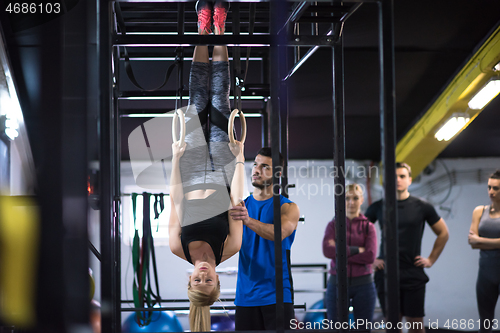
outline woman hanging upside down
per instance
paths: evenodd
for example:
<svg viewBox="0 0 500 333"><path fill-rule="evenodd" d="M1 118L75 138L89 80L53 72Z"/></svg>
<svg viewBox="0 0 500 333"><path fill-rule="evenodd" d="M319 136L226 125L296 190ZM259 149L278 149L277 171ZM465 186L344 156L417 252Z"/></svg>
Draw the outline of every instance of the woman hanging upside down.
<svg viewBox="0 0 500 333"><path fill-rule="evenodd" d="M188 288L188 296L190 300L190 331L210 331L210 314L209 307L219 298L220 290L219 278L215 271L215 267L238 252L241 245L243 225L241 220L233 220L229 214L230 208L240 202L243 196L244 184L244 147L242 142L229 143L228 128L228 119L231 113L229 101L230 85L228 54L227 46L214 46L210 65L208 46L195 46L190 75L190 102L185 114L186 128L185 143L181 145L175 141L173 145L172 172L170 190L172 207L169 225L169 239L171 252L194 265L194 270L189 279ZM229 5L222 1L198 1L196 7L198 18L198 32L202 35L210 34L213 19L214 32L217 36L224 34L224 27Z"/></svg>

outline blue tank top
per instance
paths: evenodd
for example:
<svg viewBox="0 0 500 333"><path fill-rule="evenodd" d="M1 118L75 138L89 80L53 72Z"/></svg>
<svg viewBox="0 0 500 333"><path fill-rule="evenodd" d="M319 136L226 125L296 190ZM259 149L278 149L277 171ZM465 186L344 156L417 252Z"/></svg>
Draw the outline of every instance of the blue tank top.
<svg viewBox="0 0 500 333"><path fill-rule="evenodd" d="M274 241L267 240L261 237L245 225L243 228L243 240L239 255L237 286L236 291L235 305L240 306L262 306L276 304L275 266ZM282 261L283 273L283 294L285 303L293 303L293 284L290 269L290 251L295 235L295 230L293 233L282 241L282 249L283 257ZM250 196L244 200L250 217L264 223L273 224L273 198L262 201L259 201ZM280 205L293 202L283 196L280 196Z"/></svg>

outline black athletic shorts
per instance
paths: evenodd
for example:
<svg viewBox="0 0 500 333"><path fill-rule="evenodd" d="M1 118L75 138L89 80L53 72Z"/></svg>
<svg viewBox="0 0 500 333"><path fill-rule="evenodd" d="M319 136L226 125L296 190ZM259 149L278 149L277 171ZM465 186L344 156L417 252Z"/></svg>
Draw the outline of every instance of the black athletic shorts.
<svg viewBox="0 0 500 333"><path fill-rule="evenodd" d="M276 307L274 303L273 305L250 307L236 306L235 319L235 330L276 330ZM295 318L293 303L284 303L284 329L287 330L291 329L290 326L291 320Z"/></svg>
<svg viewBox="0 0 500 333"><path fill-rule="evenodd" d="M424 309L425 305L425 292L426 286L427 285L423 284L417 288L407 289L400 289L400 304L401 312L402 316L411 317L425 317L425 311Z"/></svg>
<svg viewBox="0 0 500 333"><path fill-rule="evenodd" d="M425 287L429 279L422 268L414 267L416 268L402 269L399 271L400 277L400 311L402 316L413 317L425 317ZM384 316L387 317L385 306L384 274L384 270L379 270L375 272L374 279L380 304L383 311Z"/></svg>

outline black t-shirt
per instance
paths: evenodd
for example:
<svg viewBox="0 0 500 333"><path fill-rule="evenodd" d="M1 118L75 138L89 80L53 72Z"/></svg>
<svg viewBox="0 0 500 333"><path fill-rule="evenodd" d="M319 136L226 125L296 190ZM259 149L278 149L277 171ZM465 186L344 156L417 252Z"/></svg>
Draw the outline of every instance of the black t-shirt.
<svg viewBox="0 0 500 333"><path fill-rule="evenodd" d="M432 205L423 200L413 196L409 196L406 200L398 200L398 226L399 248L399 261L400 269L414 267L414 263L415 257L421 255L421 242L426 221L431 226L438 222L440 218ZM381 231L384 227L383 214L383 202L380 200L370 205L364 215L372 222L379 221ZM379 258L384 259L384 242L382 238L380 246L380 251Z"/></svg>

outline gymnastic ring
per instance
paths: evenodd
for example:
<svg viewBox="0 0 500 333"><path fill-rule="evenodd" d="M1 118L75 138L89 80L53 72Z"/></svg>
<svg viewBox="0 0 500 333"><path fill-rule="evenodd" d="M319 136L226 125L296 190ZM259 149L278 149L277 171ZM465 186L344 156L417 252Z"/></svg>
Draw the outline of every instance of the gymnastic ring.
<svg viewBox="0 0 500 333"><path fill-rule="evenodd" d="M183 145L185 140L185 118L183 113L181 109L177 109L174 114L174 115L172 123L172 135L173 141L174 143L178 143L179 147ZM178 117L181 125L180 134L180 140L177 139L177 134L178 128L177 121Z"/></svg>
<svg viewBox="0 0 500 333"><path fill-rule="evenodd" d="M228 132L230 143L235 143L234 132L234 121L235 117L238 112L240 116L241 128L241 140L240 138L241 143L244 143L246 139L246 129L247 131L245 117L243 112L238 110L239 109L234 109L231 114L229 118L228 127Z"/></svg>

